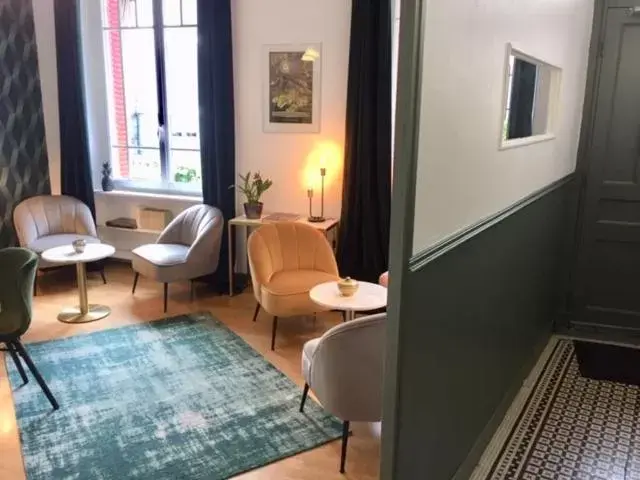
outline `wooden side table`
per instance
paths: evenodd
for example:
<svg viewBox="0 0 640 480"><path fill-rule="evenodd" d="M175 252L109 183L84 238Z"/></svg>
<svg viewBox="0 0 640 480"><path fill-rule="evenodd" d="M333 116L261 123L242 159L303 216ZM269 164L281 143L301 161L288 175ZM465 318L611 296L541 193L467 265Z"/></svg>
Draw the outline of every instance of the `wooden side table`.
<svg viewBox="0 0 640 480"><path fill-rule="evenodd" d="M259 219L249 219L244 215L238 216L228 221L229 265L229 295L233 297L234 291L233 277L234 275L233 252L233 227L244 227L246 232L245 238L248 238L251 228L257 228L264 224L274 222L264 219L270 214L266 213ZM323 222L314 223L308 221L306 215L301 215L299 219L293 221L293 222L306 224L322 232L328 238L330 232L337 230L339 224L339 220L334 218L328 218ZM334 233L332 245L335 251L336 243L336 236Z"/></svg>

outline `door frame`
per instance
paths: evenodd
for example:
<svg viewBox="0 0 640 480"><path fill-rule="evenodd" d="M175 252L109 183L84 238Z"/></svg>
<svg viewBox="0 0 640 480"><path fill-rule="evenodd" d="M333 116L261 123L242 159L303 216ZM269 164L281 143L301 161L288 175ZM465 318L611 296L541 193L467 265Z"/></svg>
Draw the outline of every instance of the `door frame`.
<svg viewBox="0 0 640 480"><path fill-rule="evenodd" d="M583 302L582 297L583 290L580 275L583 251L582 246L582 233L584 228L585 210L588 181L590 148L595 126L597 101L602 60L601 53L605 42L607 12L609 8L623 8L640 7L640 0L594 0L594 9L592 29L588 58L587 74L581 127L576 164L576 175L578 179L578 191L576 223L574 229L574 248L567 288L567 297L565 303L566 321L557 326L562 330L570 329L576 326L577 314Z"/></svg>
<svg viewBox="0 0 640 480"><path fill-rule="evenodd" d="M390 270L389 297L385 351L385 370L380 479L391 480L395 478L399 424L397 420L397 407L399 392L398 352L403 330L400 318L407 318L403 311L402 299L403 279L408 276L413 244L416 182L418 159L420 110L421 98L424 18L427 0L402 0L399 45L393 177L389 266Z"/></svg>

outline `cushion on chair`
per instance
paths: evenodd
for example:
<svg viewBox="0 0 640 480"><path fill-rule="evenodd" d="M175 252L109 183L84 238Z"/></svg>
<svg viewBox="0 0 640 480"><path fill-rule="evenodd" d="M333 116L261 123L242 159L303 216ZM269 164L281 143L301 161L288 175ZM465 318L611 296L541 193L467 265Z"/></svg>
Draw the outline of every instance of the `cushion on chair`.
<svg viewBox="0 0 640 480"><path fill-rule="evenodd" d="M48 249L67 245L71 245L74 240L79 239L84 239L86 243L100 243L99 239L88 235L70 234L57 234L55 235L49 235L38 238L30 243L27 248L39 254Z"/></svg>
<svg viewBox="0 0 640 480"><path fill-rule="evenodd" d="M284 317L289 316L307 314L313 312L326 310L313 302L309 296L309 291L315 286L321 283L338 280L337 276L322 271L304 270L285 270L273 274L268 282L262 286L261 298L264 309L271 314Z"/></svg>
<svg viewBox="0 0 640 480"><path fill-rule="evenodd" d="M321 338L319 337L309 341L305 343L303 347L302 362L302 370L304 378L306 379L310 378L310 369L312 361L313 356Z"/></svg>
<svg viewBox="0 0 640 480"><path fill-rule="evenodd" d="M147 244L133 249L132 268L143 276L160 282L167 283L194 278L189 264L187 261L187 255L189 251L189 247L178 244Z"/></svg>
<svg viewBox="0 0 640 480"><path fill-rule="evenodd" d="M170 266L185 263L189 249L188 246L176 244L147 244L136 248L131 252L135 255L157 266Z"/></svg>

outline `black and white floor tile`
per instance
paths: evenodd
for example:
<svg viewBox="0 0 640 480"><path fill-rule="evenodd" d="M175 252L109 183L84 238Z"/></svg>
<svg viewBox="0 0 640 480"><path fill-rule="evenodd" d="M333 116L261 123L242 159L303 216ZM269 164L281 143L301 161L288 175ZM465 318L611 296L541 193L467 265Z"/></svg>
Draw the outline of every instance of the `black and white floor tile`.
<svg viewBox="0 0 640 480"><path fill-rule="evenodd" d="M536 374L524 389L505 419L499 432L485 454L472 478L490 480L533 480L538 479L561 480L640 480L640 387L588 379L580 375L572 341L565 339L553 339L537 369Z"/></svg>

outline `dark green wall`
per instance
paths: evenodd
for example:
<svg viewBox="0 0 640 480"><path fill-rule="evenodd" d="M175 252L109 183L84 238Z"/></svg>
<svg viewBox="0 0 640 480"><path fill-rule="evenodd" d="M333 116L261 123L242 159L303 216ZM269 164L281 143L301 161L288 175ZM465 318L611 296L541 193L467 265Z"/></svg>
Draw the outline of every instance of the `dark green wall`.
<svg viewBox="0 0 640 480"><path fill-rule="evenodd" d="M398 385L396 409L396 456L391 479L398 480L423 478L433 480L468 477L506 410L551 334L554 317L563 302L575 222L575 199L577 194L573 177L569 176L413 259L410 271L403 279L402 313L400 317L397 368Z"/></svg>

